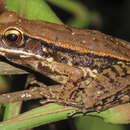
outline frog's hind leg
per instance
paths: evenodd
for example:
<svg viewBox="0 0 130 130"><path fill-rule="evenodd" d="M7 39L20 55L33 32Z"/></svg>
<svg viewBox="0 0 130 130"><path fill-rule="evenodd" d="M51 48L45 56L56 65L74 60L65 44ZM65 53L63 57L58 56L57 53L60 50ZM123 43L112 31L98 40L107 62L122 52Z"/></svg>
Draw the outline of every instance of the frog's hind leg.
<svg viewBox="0 0 130 130"><path fill-rule="evenodd" d="M43 90L39 93L44 96L43 97L47 98L45 99L40 101L41 104L53 103L57 103L62 104L68 106L76 107L80 108L84 106L82 104L81 102L77 102L73 99L69 98L69 97L74 90L71 92L71 90L68 91L68 87L66 91L66 89L63 89L67 87L64 85L54 85L48 86L42 83L35 80L36 81L31 82L31 86L32 84L33 86L37 84L37 86L41 87L42 89ZM70 91L70 95L69 93ZM65 95L66 93L66 97Z"/></svg>

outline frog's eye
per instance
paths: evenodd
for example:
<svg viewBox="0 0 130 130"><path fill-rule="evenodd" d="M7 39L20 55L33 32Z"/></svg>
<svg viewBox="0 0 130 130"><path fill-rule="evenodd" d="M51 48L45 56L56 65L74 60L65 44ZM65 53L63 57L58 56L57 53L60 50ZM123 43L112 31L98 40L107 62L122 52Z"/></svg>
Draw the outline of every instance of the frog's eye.
<svg viewBox="0 0 130 130"><path fill-rule="evenodd" d="M19 46L23 45L23 36L22 32L16 29L9 29L5 31L3 35L3 40L6 45L14 47L21 47Z"/></svg>

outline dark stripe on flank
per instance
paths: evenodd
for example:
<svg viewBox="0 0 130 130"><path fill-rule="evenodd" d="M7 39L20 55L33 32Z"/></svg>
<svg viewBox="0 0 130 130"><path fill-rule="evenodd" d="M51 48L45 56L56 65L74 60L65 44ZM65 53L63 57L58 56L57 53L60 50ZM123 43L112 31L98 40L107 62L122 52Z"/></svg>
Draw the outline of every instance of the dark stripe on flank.
<svg viewBox="0 0 130 130"><path fill-rule="evenodd" d="M52 43L48 43L43 40L37 39L30 37L29 37L25 35L24 37L25 39L26 40L31 38L32 39L40 41L43 46L50 48L56 51L58 51L70 53L81 56L82 55L86 55L90 57L97 58L103 57L101 56L90 53L79 53L78 51L69 49L68 48L64 48L59 46L57 46ZM118 59L113 57L107 56L102 56L108 59L110 59L111 62L116 60ZM122 60L122 61L126 62L123 60Z"/></svg>
<svg viewBox="0 0 130 130"><path fill-rule="evenodd" d="M116 77L120 76L120 75L116 68L112 66L111 69L111 71L115 73Z"/></svg>

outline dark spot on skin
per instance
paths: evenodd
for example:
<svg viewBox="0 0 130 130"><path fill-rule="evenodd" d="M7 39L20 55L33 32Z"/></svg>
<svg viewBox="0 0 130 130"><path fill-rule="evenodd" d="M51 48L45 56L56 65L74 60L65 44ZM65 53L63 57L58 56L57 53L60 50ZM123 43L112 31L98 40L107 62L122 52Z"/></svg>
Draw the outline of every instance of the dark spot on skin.
<svg viewBox="0 0 130 130"><path fill-rule="evenodd" d="M65 64L69 63L68 62L67 58L62 56L61 58L61 62Z"/></svg>
<svg viewBox="0 0 130 130"><path fill-rule="evenodd" d="M99 62L104 63L106 62L104 58L101 58L100 57Z"/></svg>
<svg viewBox="0 0 130 130"><path fill-rule="evenodd" d="M8 57L8 59L16 59L14 60L20 59L20 56L18 54L6 53L6 57Z"/></svg>
<svg viewBox="0 0 130 130"><path fill-rule="evenodd" d="M93 59L89 59L87 62L87 66L91 66L89 65L93 64Z"/></svg>
<svg viewBox="0 0 130 130"><path fill-rule="evenodd" d="M121 87L121 83L117 81L112 84L116 87Z"/></svg>
<svg viewBox="0 0 130 130"><path fill-rule="evenodd" d="M102 106L103 105L109 100L106 98L102 100L102 104L103 102Z"/></svg>
<svg viewBox="0 0 130 130"><path fill-rule="evenodd" d="M105 93L109 93L111 91L107 90L102 91Z"/></svg>
<svg viewBox="0 0 130 130"><path fill-rule="evenodd" d="M117 68L111 66L111 71L115 73L117 78L119 76L120 76L119 72L115 69Z"/></svg>
<svg viewBox="0 0 130 130"><path fill-rule="evenodd" d="M127 69L123 67L121 67L124 74L120 77L127 77L125 76L130 75L128 72L127 74Z"/></svg>
<svg viewBox="0 0 130 130"><path fill-rule="evenodd" d="M94 58L96 56L94 54L90 53L88 53L87 56Z"/></svg>
<svg viewBox="0 0 130 130"><path fill-rule="evenodd" d="M74 65L77 66L79 65L79 62L77 61L75 61L71 63Z"/></svg>
<svg viewBox="0 0 130 130"><path fill-rule="evenodd" d="M113 105L117 103L119 104L119 100L117 100L116 98L109 103L112 105Z"/></svg>
<svg viewBox="0 0 130 130"><path fill-rule="evenodd" d="M102 74L106 77L107 77L110 83L114 83L114 79L111 78L109 74L110 73L104 73L106 74Z"/></svg>
<svg viewBox="0 0 130 130"><path fill-rule="evenodd" d="M104 86L100 85L97 85L96 88L102 90L104 90Z"/></svg>
<svg viewBox="0 0 130 130"><path fill-rule="evenodd" d="M109 82L112 83L114 83L114 79L110 78L109 77Z"/></svg>
<svg viewBox="0 0 130 130"><path fill-rule="evenodd" d="M114 100L117 100L120 95L121 95L121 91L118 91L114 96Z"/></svg>
<svg viewBox="0 0 130 130"><path fill-rule="evenodd" d="M95 42L100 43L100 42L97 38L93 38L93 42L94 40Z"/></svg>
<svg viewBox="0 0 130 130"><path fill-rule="evenodd" d="M116 104L118 101L118 104L122 104L124 102L120 99L118 99L117 101L116 99Z"/></svg>
<svg viewBox="0 0 130 130"><path fill-rule="evenodd" d="M58 37L56 36L55 40L58 41Z"/></svg>
<svg viewBox="0 0 130 130"><path fill-rule="evenodd" d="M50 68L47 66L42 66L42 65L39 61L38 68L40 70L41 70L46 73L47 71L47 73L51 73L52 72Z"/></svg>
<svg viewBox="0 0 130 130"><path fill-rule="evenodd" d="M96 79L95 78L96 84L100 84L101 83L100 80Z"/></svg>
<svg viewBox="0 0 130 130"><path fill-rule="evenodd" d="M39 62L38 66L38 70L40 70L45 73L48 73L56 75L56 74L59 75L59 73L54 71L54 73L48 66L44 66Z"/></svg>
<svg viewBox="0 0 130 130"><path fill-rule="evenodd" d="M66 29L70 32L72 33L72 29L70 27L66 26Z"/></svg>
<svg viewBox="0 0 130 130"><path fill-rule="evenodd" d="M124 73L126 74L127 73L127 69L122 67Z"/></svg>
<svg viewBox="0 0 130 130"><path fill-rule="evenodd" d="M90 31L88 32L94 35L97 33L94 31Z"/></svg>
<svg viewBox="0 0 130 130"><path fill-rule="evenodd" d="M47 53L43 51L42 52L42 56L47 58L51 56L52 54L51 53Z"/></svg>
<svg viewBox="0 0 130 130"><path fill-rule="evenodd" d="M109 78L110 77L109 73L102 74L106 77Z"/></svg>
<svg viewBox="0 0 130 130"><path fill-rule="evenodd" d="M121 71L125 74L121 76L124 77L125 77L130 74L128 72L127 74L127 69L125 67L124 68L122 64L118 64L118 66L123 70ZM125 66L126 66L130 67L130 64L126 62L124 62Z"/></svg>
<svg viewBox="0 0 130 130"><path fill-rule="evenodd" d="M78 88L79 92L84 90L84 88Z"/></svg>
<svg viewBox="0 0 130 130"><path fill-rule="evenodd" d="M109 35L109 39L110 41L115 43L116 42L115 38L114 38L110 36Z"/></svg>

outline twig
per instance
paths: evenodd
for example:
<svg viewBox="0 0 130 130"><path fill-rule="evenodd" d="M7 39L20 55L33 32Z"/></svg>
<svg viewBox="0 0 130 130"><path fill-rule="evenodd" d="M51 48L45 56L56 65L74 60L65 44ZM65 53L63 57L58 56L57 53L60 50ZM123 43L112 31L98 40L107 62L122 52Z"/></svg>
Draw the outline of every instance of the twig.
<svg viewBox="0 0 130 130"><path fill-rule="evenodd" d="M16 75L21 74L27 74L28 72L24 70L14 66L10 64L3 61L2 62L0 58L0 69L1 67L0 71L0 75L9 75L18 74Z"/></svg>
<svg viewBox="0 0 130 130"><path fill-rule="evenodd" d="M21 101L25 101L34 99L38 99L43 97L42 93L43 89L39 87L36 88L35 86L35 88L28 90L21 91L9 93L0 95L0 104L2 104L12 102Z"/></svg>

